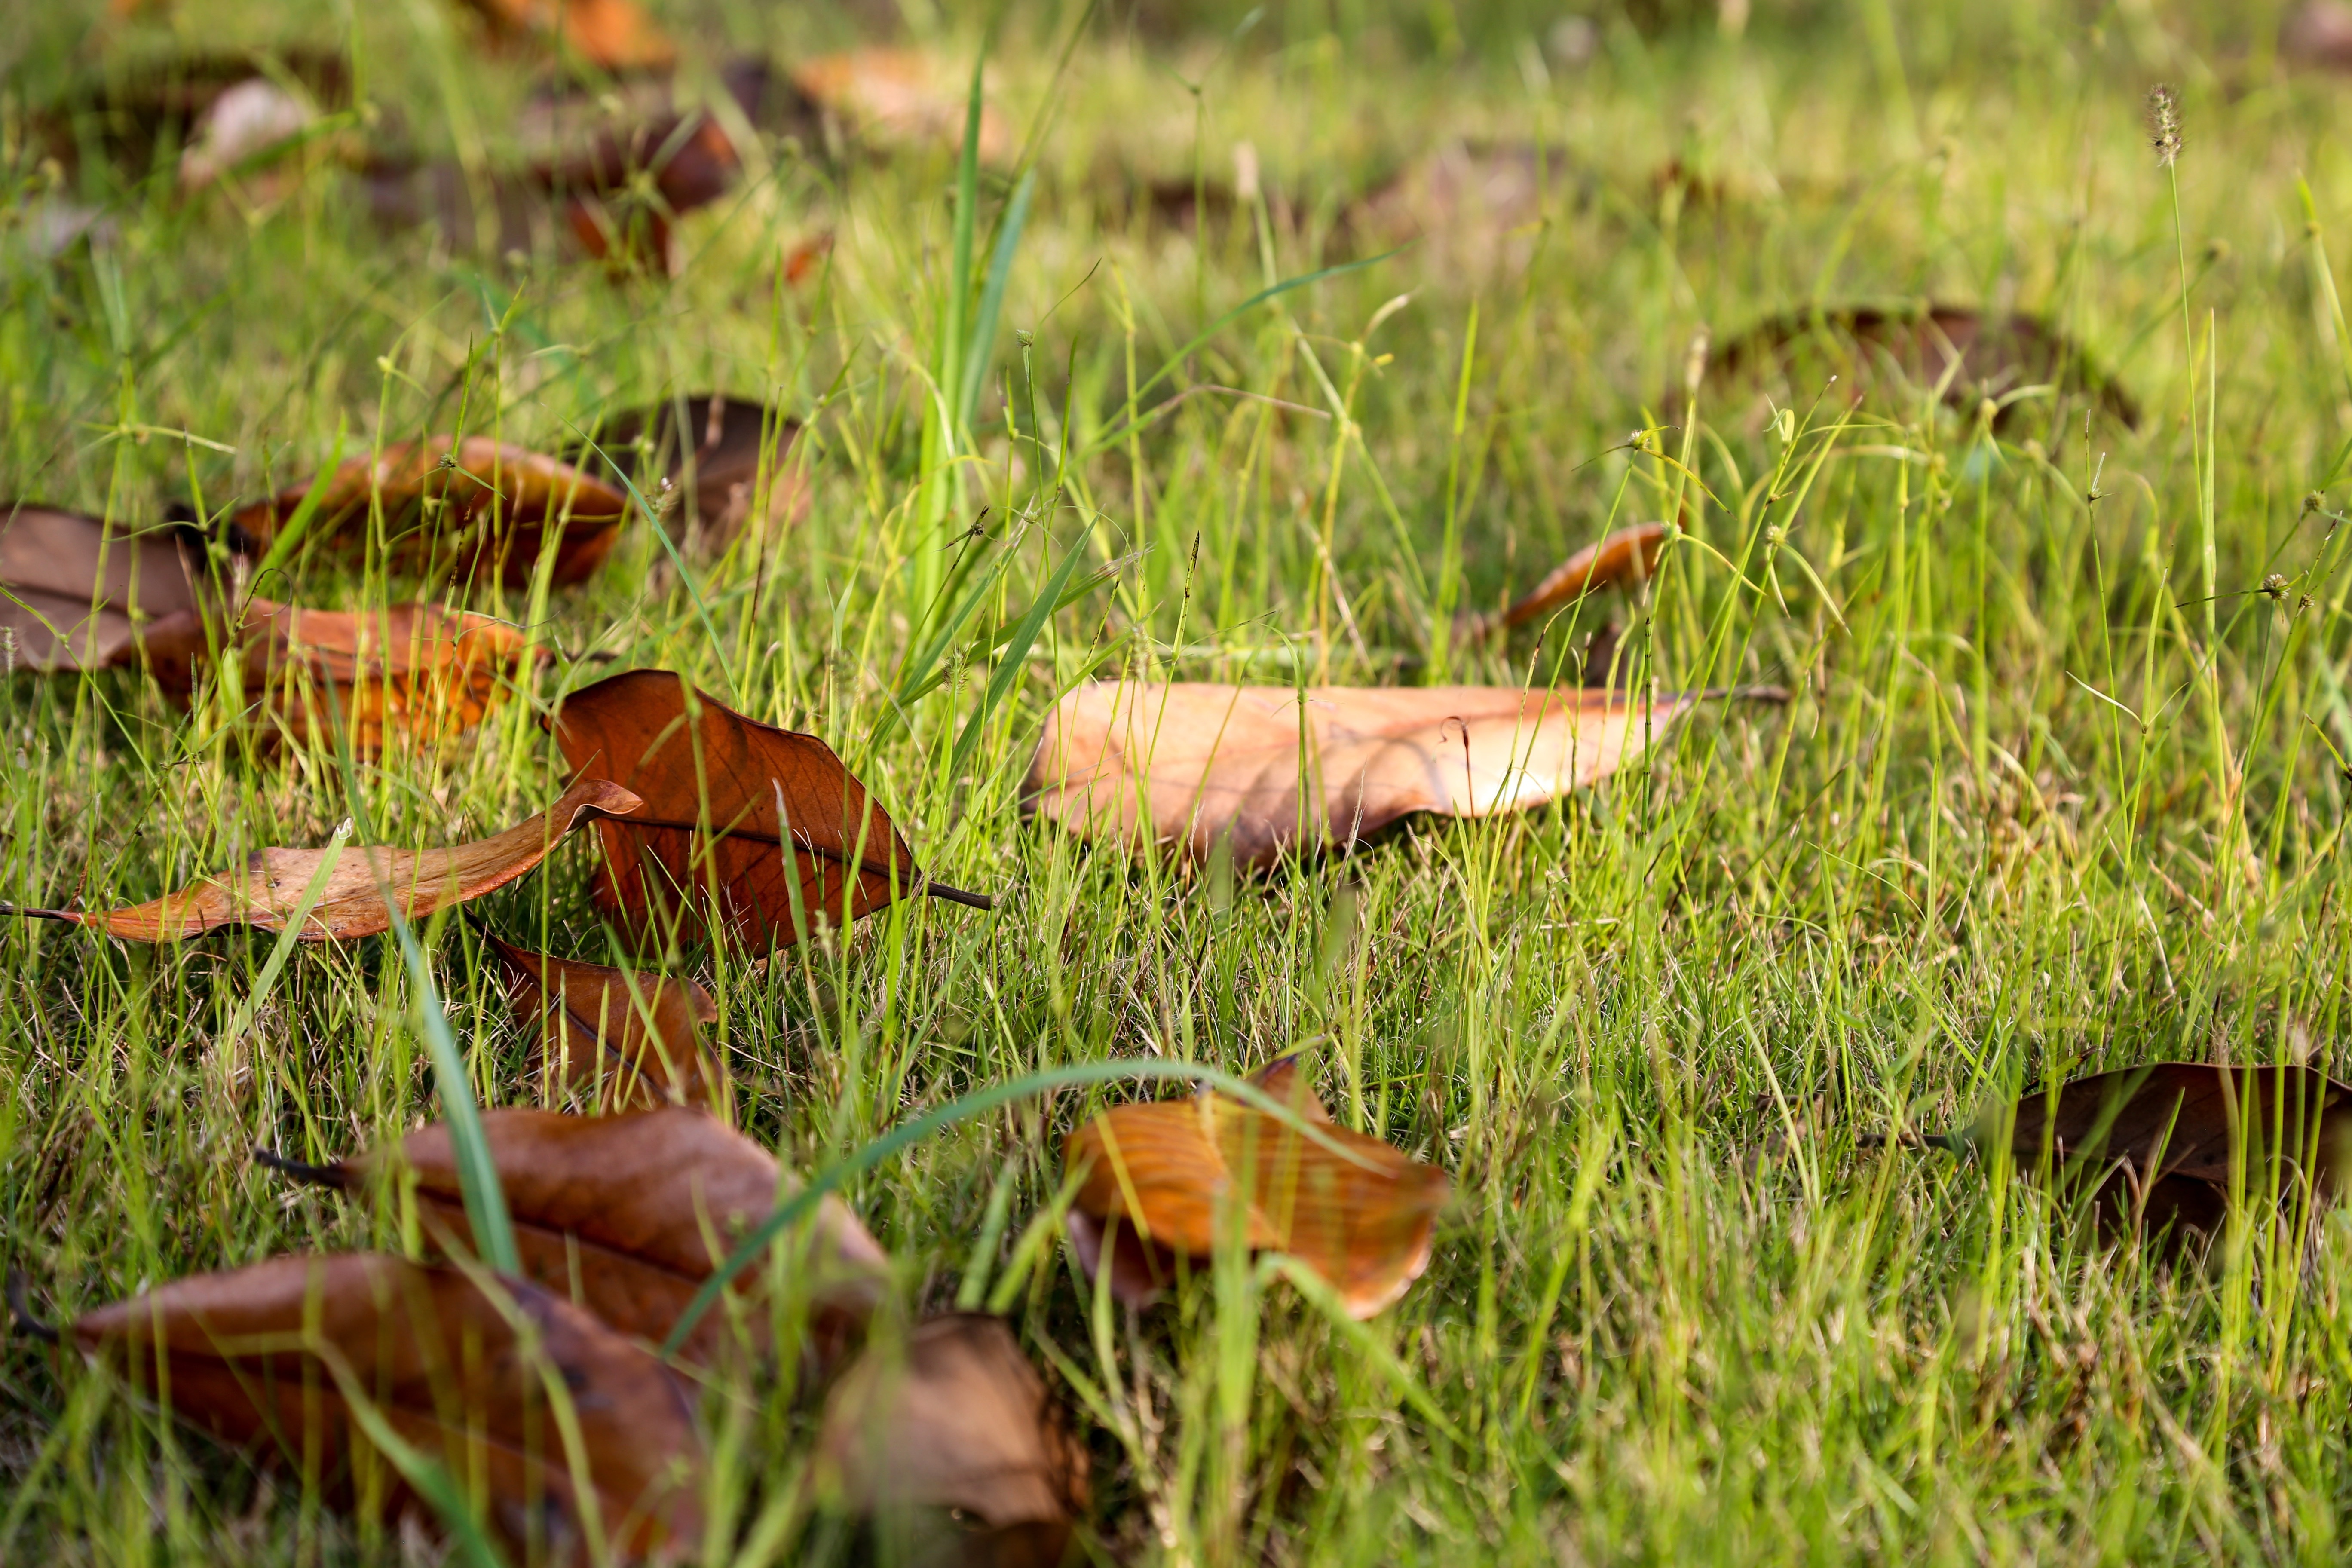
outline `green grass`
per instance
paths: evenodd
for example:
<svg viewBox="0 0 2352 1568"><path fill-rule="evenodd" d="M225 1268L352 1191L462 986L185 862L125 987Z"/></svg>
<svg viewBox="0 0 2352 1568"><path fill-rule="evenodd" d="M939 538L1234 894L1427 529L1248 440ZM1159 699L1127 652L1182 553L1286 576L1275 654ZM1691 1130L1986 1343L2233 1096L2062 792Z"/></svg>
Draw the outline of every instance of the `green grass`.
<svg viewBox="0 0 2352 1568"><path fill-rule="evenodd" d="M1096 1312L1063 1247L1020 1245L1059 1186L1059 1140L1108 1089L996 1111L890 1159L848 1189L919 1308L1004 1307L1089 1428L1101 1552L1139 1562L2336 1561L2351 1491L2352 1226L2235 1236L2200 1269L2100 1249L2002 1167L1855 1146L1894 1124L1948 1127L2046 1078L2159 1058L2303 1059L2345 1072L2346 539L2352 357L2324 269L2352 254L2352 168L2341 87L2273 69L2273 19L2221 7L2173 31L2143 5L2085 21L1859 1L1759 16L1746 38L1606 21L1590 66L1544 56L1540 19L1455 7L1285 9L1229 47L1230 16L1169 42L1098 19L1053 85L1069 9L1008 19L990 69L1018 126L1053 107L966 465L919 470L955 237L948 153L830 166L773 145L763 177L681 226L690 264L673 283L536 258L520 270L372 229L323 163L264 208L118 190L111 244L44 264L0 232L0 490L137 520L301 480L332 447L468 425L535 445L674 388L769 395L812 422L810 519L682 575L642 523L586 588L472 601L538 627L542 645L674 668L749 714L824 734L888 805L930 874L1002 895L995 913L914 902L775 960L687 954L719 999L740 1125L808 1169L970 1091L1060 1064L1154 1055L1240 1072L1305 1049L1340 1119L1446 1167L1458 1188L1426 1278L1367 1331L1446 1417L1432 1422L1371 1352L1271 1275L1226 1268L1141 1317ZM1789 707L1707 706L1609 787L1516 819L1437 826L1258 880L1129 861L1019 820L1015 788L1046 705L1088 673L1408 684L1430 672L1442 584L1487 609L1611 524L1670 514L1690 521L1626 639L1663 687L1785 683ZM152 952L28 921L0 928L0 1232L58 1314L297 1247L400 1246L396 1214L285 1188L246 1152L335 1157L438 1114L406 969L387 941L299 951L254 1006L269 940L227 934ZM260 755L210 702L184 717L134 674L0 685L0 900L142 900L259 844L320 844L346 816L404 845L473 837L543 805L562 771L535 719L607 667L555 659L468 743L358 769L359 815L331 754ZM158 1420L103 1378L14 1338L0 1375L0 1558L67 1562L393 1562L402 1552ZM2044 311L2119 373L2149 413L2137 435L2067 399L2028 399L1995 435L1913 387L1801 405L1793 444L1727 405L1662 437L1706 489L1626 442L1681 377L1689 342L1815 300L1931 297ZM1158 388L1221 384L1127 440L1129 394L1224 310L1343 257L1339 204L1444 132L1549 138L1568 153L1526 260L1484 273L1415 251L1286 294L1227 326ZM188 39L340 38L420 145L489 156L526 79L423 1L338 13L191 5ZM967 751L957 743L994 670L959 639L954 677L888 722L917 623L928 485L1013 561L972 626L1017 617L1067 552L1131 564L1051 622ZM776 1378L712 1391L730 1563L807 1458L806 1398ZM462 921L419 931L482 1104L521 1101L523 1044ZM1296 221L1147 232L1114 174L1223 178L1245 140ZM585 837L487 908L507 934L601 959ZM676 5L678 32L789 53L846 37L841 17ZM58 79L81 21L19 22L12 104ZM2186 96L2179 197L2142 141L2141 95L2164 78ZM279 595L330 606L414 589L308 563ZM1530 638L1452 656L1455 679L1527 680L1543 658ZM841 239L819 286L780 291L778 258L820 228ZM982 177L975 273L1010 190ZM1653 175L1676 158L1719 193L1691 203ZM952 77L978 35L942 30Z"/></svg>

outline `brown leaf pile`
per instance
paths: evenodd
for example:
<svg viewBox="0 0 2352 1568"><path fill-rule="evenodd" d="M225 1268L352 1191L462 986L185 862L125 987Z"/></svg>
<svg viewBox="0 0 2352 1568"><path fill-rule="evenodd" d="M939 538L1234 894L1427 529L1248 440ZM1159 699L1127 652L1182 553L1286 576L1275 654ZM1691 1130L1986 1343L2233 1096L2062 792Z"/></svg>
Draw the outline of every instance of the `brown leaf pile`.
<svg viewBox="0 0 2352 1568"><path fill-rule="evenodd" d="M1071 693L1051 713L1024 785L1024 808L1078 832L1140 847L1156 841L1198 861L1228 840L1236 864L1265 868L1286 854L1327 847L1342 850L1415 813L1475 817L1532 807L1609 776L1689 705L1685 698L1635 702L1595 692L1465 687L1396 689L1241 687L1204 684L1092 683Z"/></svg>
<svg viewBox="0 0 2352 1568"><path fill-rule="evenodd" d="M87 516L26 503L0 505L0 668L26 668L46 672L101 668L134 661L140 639L160 622L194 612L198 604L198 564L184 530L136 531Z"/></svg>

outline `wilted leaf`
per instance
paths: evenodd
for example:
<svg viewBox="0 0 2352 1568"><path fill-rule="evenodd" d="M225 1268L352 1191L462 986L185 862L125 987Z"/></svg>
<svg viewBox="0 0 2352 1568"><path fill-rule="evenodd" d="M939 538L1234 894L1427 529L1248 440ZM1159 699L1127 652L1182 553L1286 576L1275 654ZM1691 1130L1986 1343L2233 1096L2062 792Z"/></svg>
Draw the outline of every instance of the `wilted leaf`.
<svg viewBox="0 0 2352 1568"><path fill-rule="evenodd" d="M1138 846L1156 840L1199 860L1229 836L1235 863L1265 868L1286 853L1325 846L1344 850L1414 812L1473 817L1532 807L1608 776L1689 704L1684 698L1637 703L1593 692L1465 687L1396 689L1236 687L1210 684L1092 683L1069 694L1050 716L1024 786L1024 806L1076 831Z"/></svg>
<svg viewBox="0 0 2352 1568"><path fill-rule="evenodd" d="M467 0L497 36L510 40L530 39L550 46L557 52L606 71L667 68L676 61L676 46L633 0Z"/></svg>
<svg viewBox="0 0 2352 1568"><path fill-rule="evenodd" d="M332 745L338 714L354 754L373 758L386 750L430 747L478 724L497 703L526 651L527 640L519 629L493 618L422 603L364 614L310 610L257 598L244 603L232 627L219 627L199 610L185 610L152 626L142 642L148 662L164 691L185 703L217 651L233 658L240 668L243 694L299 745L315 740Z"/></svg>
<svg viewBox="0 0 2352 1568"><path fill-rule="evenodd" d="M334 858L321 893L298 935L302 941L319 942L379 934L391 929L391 912L383 889L388 888L406 920L422 921L441 909L480 897L527 873L581 820L634 812L641 805L636 797L605 780L590 778L578 781L549 809L489 837L448 848L412 851L353 846L326 849L261 848L243 864L148 903L105 910L19 910L13 912L75 922L125 940L152 942L187 939L224 926L245 925L278 931L293 917L321 863Z"/></svg>
<svg viewBox="0 0 2352 1568"><path fill-rule="evenodd" d="M1500 627L1518 626L1604 588L1637 589L1653 575L1667 534L1667 525L1651 521L1618 530L1580 551L1548 574L1532 592L1506 608L1499 616L1480 623L1475 629L1481 634Z"/></svg>
<svg viewBox="0 0 2352 1568"><path fill-rule="evenodd" d="M950 68L924 55L899 49L870 47L807 59L791 68L792 84L824 115L840 123L850 135L879 146L929 146L961 150L968 111L968 80L959 80ZM1009 162L1014 151L1010 129L992 107L983 104L978 142L982 163L1000 166Z"/></svg>
<svg viewBox="0 0 2352 1568"><path fill-rule="evenodd" d="M373 545L372 502L381 501L383 538L392 563L430 576L447 569L468 577L487 568L499 572L509 585L528 584L549 531L558 535L552 581L560 585L580 582L599 565L617 538L626 504L622 493L559 461L482 436L386 444L377 457L347 459L333 470L306 531L352 552ZM230 522L248 550L265 553L311 487L307 483L234 512Z"/></svg>
<svg viewBox="0 0 2352 1568"><path fill-rule="evenodd" d="M539 1038L536 1065L543 1094L552 1097L562 1087L590 1094L599 1108L709 1103L720 1086L720 1074L701 1045L698 1025L717 1020L716 1002L692 980L640 973L527 952L483 928L481 934L503 961L510 978L509 992L520 1022Z"/></svg>
<svg viewBox="0 0 2352 1568"><path fill-rule="evenodd" d="M765 458L766 490L763 515L776 527L790 526L806 515L811 500L803 476L788 460L801 425L752 401L716 394L698 395L626 412L611 419L598 441L604 452L625 468L634 450L691 499L707 549L722 552L753 514Z"/></svg>
<svg viewBox="0 0 2352 1568"><path fill-rule="evenodd" d="M524 1274L559 1293L572 1295L611 1326L653 1343L664 1341L698 1289L748 1230L802 1185L765 1151L702 1110L666 1107L614 1116L583 1117L523 1108L485 1110L481 1125L505 1197ZM829 1352L865 1321L887 1284L888 1258L841 1199L829 1194L821 1201L795 1269L802 1271L819 1342ZM466 1247L472 1241L448 1131L436 1122L394 1144L331 1166L293 1170L347 1190L373 1174L414 1172L416 1197L441 1231ZM714 1357L725 1325L714 1313L699 1321L682 1352L698 1363ZM761 1276L746 1274L738 1288L751 1289Z"/></svg>
<svg viewBox="0 0 2352 1568"><path fill-rule="evenodd" d="M76 171L84 152L94 152L133 176L153 172L158 153L189 148L202 137L198 126L227 97L252 83L298 83L313 104L334 109L350 101L348 64L340 53L296 48L262 54L247 51L211 54L109 55L89 74L68 83L57 97L34 108L29 116L31 136L68 172Z"/></svg>
<svg viewBox="0 0 2352 1568"><path fill-rule="evenodd" d="M196 608L199 568L184 530L134 531L75 513L18 502L0 509L0 669L78 670L132 662L140 637L158 621Z"/></svg>
<svg viewBox="0 0 2352 1568"><path fill-rule="evenodd" d="M1088 1497L1087 1459L1042 1381L1001 1319L976 1313L953 1313L919 1322L904 1340L873 1343L837 1382L827 1400L819 1442L819 1471L850 1512L876 1516L877 1529L903 1560L929 1563L1059 1563L1068 1548L1070 1528Z"/></svg>
<svg viewBox="0 0 2352 1568"><path fill-rule="evenodd" d="M455 160L414 161L382 159L371 163L361 176L360 197L379 226L392 231L431 225L452 250L501 258L529 258L547 252L605 260L617 271L670 271L673 258L667 218L663 210L634 198L611 202L599 191L551 193L539 177L516 173L469 171Z"/></svg>
<svg viewBox="0 0 2352 1568"><path fill-rule="evenodd" d="M1234 1225L1243 1246L1287 1253L1329 1281L1353 1316L1370 1318L1396 1300L1428 1265L1434 1222L1451 1186L1445 1173L1373 1139L1335 1126L1301 1078L1295 1056L1273 1063L1252 1081L1318 1126L1312 1136L1250 1104L1213 1091L1181 1101L1130 1104L1105 1112L1068 1137L1064 1165L1083 1175L1067 1223L1081 1260L1091 1274L1100 1268L1107 1234L1114 1228L1134 1243L1113 1250L1111 1285L1118 1298L1140 1305L1173 1281L1175 1257L1206 1260L1215 1248L1221 1222Z"/></svg>
<svg viewBox="0 0 2352 1568"><path fill-rule="evenodd" d="M534 1540L554 1560L579 1561L587 1534L572 1460L584 1466L603 1537L625 1553L691 1551L701 1531L697 1488L702 1451L685 1397L658 1361L580 1309L525 1281L497 1280L501 1303L467 1274L379 1254L280 1258L235 1271L186 1278L85 1315L71 1326L72 1341L187 1421L298 1471L309 1466L331 1493L413 1513L417 1505L385 1463L358 1459L369 1447L353 1423L338 1369L397 1433L457 1477L485 1488L489 1523L519 1548ZM584 1452L567 1455L550 1390L569 1400Z"/></svg>
<svg viewBox="0 0 2352 1568"><path fill-rule="evenodd" d="M820 916L844 924L907 894L919 892L986 908L988 900L926 879L890 820L823 740L752 721L719 704L670 671L646 669L613 677L566 697L552 724L558 745L576 773L612 773L645 802L643 810L601 825L605 856L598 902L617 926L641 941L662 942L673 929L697 929L714 900L725 931L755 947L793 944Z"/></svg>

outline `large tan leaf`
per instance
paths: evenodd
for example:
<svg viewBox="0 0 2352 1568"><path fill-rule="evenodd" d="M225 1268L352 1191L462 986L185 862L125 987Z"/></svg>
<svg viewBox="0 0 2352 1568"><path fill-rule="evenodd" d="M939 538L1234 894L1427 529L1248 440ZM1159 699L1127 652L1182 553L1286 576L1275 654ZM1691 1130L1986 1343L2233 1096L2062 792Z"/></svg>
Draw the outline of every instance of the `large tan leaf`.
<svg viewBox="0 0 2352 1568"><path fill-rule="evenodd" d="M385 544L393 563L425 574L499 572L510 586L528 584L550 531L558 535L552 581L562 585L583 580L600 564L616 539L627 503L620 491L556 459L484 437L444 437L387 444L376 457L346 459L332 471L306 531L350 552L371 547L372 507L381 504ZM237 510L230 520L250 549L264 553L308 494L309 483Z"/></svg>
<svg viewBox="0 0 2352 1568"><path fill-rule="evenodd" d="M480 897L527 873L580 821L631 813L640 805L635 796L604 779L583 779L548 809L491 837L447 848L415 851L350 846L338 849L266 848L254 852L244 864L147 903L103 910L21 910L14 912L75 922L125 940L151 942L184 940L224 926L247 925L278 931L293 917L323 859L335 857L322 892L299 932L299 941L320 942L378 934L392 929L386 887L406 920L422 921L440 909Z"/></svg>
<svg viewBox="0 0 2352 1568"><path fill-rule="evenodd" d="M1286 853L1322 847L1343 849L1416 812L1474 817L1532 807L1608 776L1688 705L1684 698L1638 703L1596 692L1465 687L1393 689L1241 687L1204 684L1092 683L1067 695L1050 716L1024 785L1024 807L1078 831L1139 847L1155 841L1200 859L1228 837L1236 863L1267 867Z"/></svg>
<svg viewBox="0 0 2352 1568"><path fill-rule="evenodd" d="M644 810L602 824L605 858L598 899L615 924L642 942L661 942L673 929L698 930L709 900L717 900L725 933L756 948L799 940L792 902L797 895L804 921L854 919L912 892L988 907L988 900L928 880L887 816L822 739L758 722L720 705L670 671L646 669L614 676L566 697L552 724L557 742L570 765L584 774L612 776L644 800Z"/></svg>
<svg viewBox="0 0 2352 1568"><path fill-rule="evenodd" d="M625 1553L691 1550L701 1531L697 1488L702 1451L686 1400L661 1363L580 1309L525 1281L498 1279L500 1303L469 1275L381 1254L279 1258L235 1271L186 1278L82 1316L69 1329L73 1342L189 1422L298 1472L308 1467L331 1493L365 1500L373 1489L396 1511L422 1511L387 1463L376 1458L373 1489L356 1475L355 1454L370 1451L331 1368L334 1361L394 1429L456 1478L487 1488L489 1523L519 1548L537 1533L557 1561L580 1561L585 1534L573 1461L583 1464L604 1538ZM550 1400L550 1386L567 1394L584 1452L568 1455Z"/></svg>
<svg viewBox="0 0 2352 1568"><path fill-rule="evenodd" d="M709 1105L722 1084L721 1075L702 1045L698 1026L719 1017L717 1003L692 980L620 969L529 952L484 929L482 935L505 963L517 1017L537 1037L536 1065L543 1093L551 1097L564 1089L590 1094L600 1109L615 1110L667 1103Z"/></svg>
<svg viewBox="0 0 2352 1568"><path fill-rule="evenodd" d="M583 1117L528 1109L490 1110L482 1114L483 1129L508 1205L523 1271L530 1279L577 1300L613 1327L653 1343L664 1342L687 1303L747 1231L802 1185L765 1151L702 1110L667 1107L614 1116ZM823 1198L794 1266L804 1281L821 1350L830 1352L866 1319L887 1286L889 1259L841 1199ZM448 1131L436 1122L385 1147L326 1168L278 1165L346 1189L374 1173L413 1172L416 1195L441 1233L469 1247L471 1240ZM716 1353L725 1329L721 1313L704 1316L680 1354L705 1363ZM737 1289L749 1291L764 1277L755 1269L739 1277Z"/></svg>
<svg viewBox="0 0 2352 1568"><path fill-rule="evenodd" d="M1111 1223L1133 1243L1113 1252L1111 1287L1121 1299L1141 1304L1172 1281L1174 1258L1207 1259L1223 1225L1237 1223L1244 1246L1288 1253L1328 1280L1354 1316L1370 1318L1396 1300L1428 1265L1434 1223L1451 1187L1446 1174L1376 1140L1334 1126L1299 1075L1296 1058L1285 1058L1255 1078L1257 1086L1317 1125L1312 1136L1252 1105L1213 1091L1186 1100L1126 1105L1104 1113L1069 1136L1064 1165L1082 1177L1068 1220L1073 1239L1088 1271L1099 1269Z"/></svg>
<svg viewBox="0 0 2352 1568"><path fill-rule="evenodd" d="M197 608L196 571L182 530L139 531L83 515L25 503L0 504L0 669L70 670L102 668L132 661L140 637L152 623Z"/></svg>

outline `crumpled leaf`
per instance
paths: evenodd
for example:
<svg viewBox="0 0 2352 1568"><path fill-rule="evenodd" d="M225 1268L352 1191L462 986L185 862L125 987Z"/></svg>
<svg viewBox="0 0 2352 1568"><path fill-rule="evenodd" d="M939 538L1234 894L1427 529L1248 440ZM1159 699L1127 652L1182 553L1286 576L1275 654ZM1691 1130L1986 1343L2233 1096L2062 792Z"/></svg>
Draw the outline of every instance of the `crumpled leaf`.
<svg viewBox="0 0 2352 1568"><path fill-rule="evenodd" d="M551 1097L564 1089L588 1093L602 1110L672 1104L710 1104L723 1079L701 1042L698 1025L717 1020L719 1009L708 993L689 979L635 972L529 952L483 928L481 935L505 963L517 1017L538 1039L535 1066L543 1094Z"/></svg>
<svg viewBox="0 0 2352 1568"><path fill-rule="evenodd" d="M139 639L156 623L198 606L199 565L184 529L142 531L68 511L26 503L0 504L0 668L27 668L47 672L105 668L135 661Z"/></svg>
<svg viewBox="0 0 2352 1568"><path fill-rule="evenodd" d="M631 813L642 803L609 781L583 778L547 810L488 837L446 848L413 851L354 846L324 849L263 848L253 853L244 864L146 903L100 910L23 909L12 912L78 923L123 940L152 942L185 940L225 926L246 925L275 932L292 918L323 859L336 858L321 895L299 932L299 941L320 942L379 934L391 929L391 910L383 889L387 886L407 921L423 921L440 909L477 899L526 874L583 820Z"/></svg>
<svg viewBox="0 0 2352 1568"><path fill-rule="evenodd" d="M373 758L388 750L430 747L475 726L496 706L525 655L529 641L518 628L494 618L428 604L406 604L366 614L320 611L252 597L243 604L232 626L219 626L201 608L184 611L152 626L142 639L147 660L164 691L185 704L218 648L232 655L239 667L244 694L296 744L333 742L337 714L354 754Z"/></svg>
<svg viewBox="0 0 2352 1568"><path fill-rule="evenodd" d="M715 900L724 934L757 948L793 944L802 933L792 909L796 896L807 928L822 918L844 924L907 894L922 893L986 908L988 900L925 879L890 819L821 739L758 722L719 704L670 671L647 669L616 675L567 697L553 721L554 736L569 764L583 775L610 773L644 800L644 810L601 824L605 857L598 888L599 907L634 940L660 943L674 930L697 931Z"/></svg>
<svg viewBox="0 0 2352 1568"><path fill-rule="evenodd" d="M755 513L765 455L766 504L760 513L777 528L793 525L807 514L811 499L803 474L788 460L801 427L797 421L774 414L759 403L719 394L697 395L625 412L609 421L598 445L625 468L634 450L690 499L706 550L722 552Z"/></svg>
<svg viewBox="0 0 2352 1568"><path fill-rule="evenodd" d="M494 1109L482 1112L483 1131L506 1200L523 1272L553 1291L572 1296L618 1331L656 1345L666 1340L689 1300L747 1231L802 1185L764 1150L706 1112L682 1106L585 1118L532 1109ZM828 1356L863 1325L887 1287L889 1259L837 1194L821 1201L792 1268L807 1293L818 1349ZM470 1249L471 1238L448 1131L437 1122L353 1159L315 1169L270 1159L310 1178L350 1190L373 1175L413 1172L415 1195L436 1233ZM722 1314L704 1316L680 1352L691 1363L709 1363L726 1331ZM739 1278L737 1289L750 1292L763 1276L752 1270ZM765 1318L753 1314L754 1332L764 1336Z"/></svg>
<svg viewBox="0 0 2352 1568"><path fill-rule="evenodd" d="M535 1536L553 1561L581 1561L587 1532L572 1459L583 1460L604 1539L625 1554L689 1552L698 1541L701 1447L686 1398L661 1363L580 1309L528 1282L498 1279L501 1304L468 1274L377 1254L278 1258L236 1270L183 1279L82 1316L70 1328L72 1342L189 1422L296 1471L313 1465L320 1485L345 1498L380 1498L392 1513L422 1511L394 1469L372 1451L353 1420L333 1363L398 1434L456 1478L484 1487L489 1524L520 1550ZM550 1386L568 1395L584 1452L568 1456L551 1403Z"/></svg>
<svg viewBox="0 0 2352 1568"><path fill-rule="evenodd" d="M968 112L969 82L945 63L912 50L868 47L801 60L790 72L792 83L820 112L839 122L849 134L881 148L925 146L961 151ZM992 106L983 103L977 143L982 163L1003 167L1015 153L1011 128Z"/></svg>
<svg viewBox="0 0 2352 1568"><path fill-rule="evenodd" d="M1637 589L1654 574L1669 530L1664 523L1646 522L1618 530L1579 551L1545 576L1533 590L1493 618L1477 624L1480 635L1500 627L1518 626L1606 588Z"/></svg>
<svg viewBox="0 0 2352 1568"><path fill-rule="evenodd" d="M1286 854L1326 847L1342 850L1417 812L1475 817L1529 808L1607 777L1690 705L1682 696L1639 702L1598 692L1467 687L1394 689L1241 687L1200 683L1090 683L1068 694L1049 717L1024 788L1024 808L1079 832L1138 847L1155 841L1199 860L1227 838L1236 864L1266 868Z"/></svg>
<svg viewBox="0 0 2352 1568"><path fill-rule="evenodd" d="M897 1560L931 1563L1060 1563L1069 1547L1071 1526L1089 1498L1087 1458L1045 1385L1002 1319L980 1313L950 1313L917 1323L903 1342L877 1341L841 1375L827 1399L818 1446L819 1476L848 1512L872 1516Z"/></svg>
<svg viewBox="0 0 2352 1568"><path fill-rule="evenodd" d="M1102 1268L1106 1239L1110 1241L1111 1289L1119 1300L1141 1306L1174 1281L1180 1256L1202 1268L1213 1251L1227 1205L1240 1204L1238 1239L1250 1249L1287 1252L1329 1282L1353 1317L1370 1318L1398 1300L1429 1264L1434 1223L1451 1191L1447 1174L1373 1139L1332 1125L1293 1057L1279 1059L1253 1078L1254 1084L1316 1125L1321 1136L1309 1136L1255 1106L1212 1090L1186 1100L1129 1104L1105 1112L1071 1134L1065 1145L1065 1168L1082 1174L1066 1225L1088 1275Z"/></svg>
<svg viewBox="0 0 2352 1568"><path fill-rule="evenodd" d="M380 497L389 560L398 566L437 577L445 569L463 577L495 569L511 587L528 585L550 530L559 536L551 582L569 585L593 574L616 541L627 503L621 492L558 460L481 436L387 443L377 456L348 458L334 468L306 532L352 552L369 545L372 502ZM256 553L267 553L281 524L292 517L310 488L308 482L232 513L233 539Z"/></svg>

